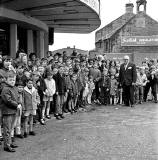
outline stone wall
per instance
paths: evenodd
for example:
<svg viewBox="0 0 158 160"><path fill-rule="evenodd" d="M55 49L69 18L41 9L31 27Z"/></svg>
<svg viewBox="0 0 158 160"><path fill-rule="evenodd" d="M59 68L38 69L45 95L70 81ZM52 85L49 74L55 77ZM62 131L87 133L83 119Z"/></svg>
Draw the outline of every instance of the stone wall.
<svg viewBox="0 0 158 160"><path fill-rule="evenodd" d="M158 22L157 22L144 13L142 12L138 14L133 18L122 28L112 37L111 36L112 42L112 52L132 53L138 52L139 53L157 53L158 51L158 46L121 46L121 37L124 36L147 36L158 35Z"/></svg>

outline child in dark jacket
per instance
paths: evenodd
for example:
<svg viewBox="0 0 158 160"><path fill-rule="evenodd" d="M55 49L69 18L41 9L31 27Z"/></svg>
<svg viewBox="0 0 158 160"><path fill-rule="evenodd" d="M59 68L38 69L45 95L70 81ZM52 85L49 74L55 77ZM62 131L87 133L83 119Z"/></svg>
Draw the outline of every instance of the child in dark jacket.
<svg viewBox="0 0 158 160"><path fill-rule="evenodd" d="M65 81L66 85L66 89L67 91L65 95L64 100L63 110L66 114L68 111L68 95L69 89L68 88L71 82L71 79L69 75L69 68L67 67L65 67L64 74Z"/></svg>
<svg viewBox="0 0 158 160"><path fill-rule="evenodd" d="M19 64L17 68L16 82L17 84L20 80L21 83L21 81L25 83L26 77L24 74L24 66L21 64Z"/></svg>
<svg viewBox="0 0 158 160"><path fill-rule="evenodd" d="M59 73L58 71L57 75L55 79L56 83L56 96L57 94L56 99L56 107L55 116L57 120L60 120L66 117L63 116L63 111L64 97L67 92L66 88L65 77L64 79L63 69L64 69L61 65L59 68Z"/></svg>
<svg viewBox="0 0 158 160"><path fill-rule="evenodd" d="M45 125L45 123L43 119L42 118L42 110L44 105L43 96L44 98L44 93L46 89L46 85L44 79L44 72L45 70L43 66L39 66L38 69L38 71L40 74L38 81L36 82L37 84L37 88L40 99L40 103L37 107L37 112L39 115L40 123L43 125Z"/></svg>
<svg viewBox="0 0 158 160"><path fill-rule="evenodd" d="M2 127L1 129L2 125L2 109L1 105L0 106L0 144L1 146L3 140L2 131ZM2 81L3 83L4 79L2 75L0 75L0 94L1 94L3 86ZM0 96L0 98L0 105L1 103L2 100Z"/></svg>
<svg viewBox="0 0 158 160"><path fill-rule="evenodd" d="M69 88L68 101L68 106L69 110L71 113L72 114L77 111L75 109L77 102L77 100L79 92L77 78L77 74L74 73L71 77L71 81L70 84L68 88Z"/></svg>
<svg viewBox="0 0 158 160"><path fill-rule="evenodd" d="M108 75L108 70L106 69L104 69L102 73L101 80L100 78L99 84L100 96L100 100L101 104L108 105L106 104L110 104L110 77Z"/></svg>
<svg viewBox="0 0 158 160"><path fill-rule="evenodd" d="M3 87L1 95L2 101L1 103L2 107L3 123L4 141L4 150L10 152L15 152L14 148L18 147L14 144L13 143L11 137L12 130L14 129L15 119L17 112L21 107L21 105L18 100L19 96L17 88L15 86L16 79L16 75L11 71L7 73L6 81L6 85Z"/></svg>

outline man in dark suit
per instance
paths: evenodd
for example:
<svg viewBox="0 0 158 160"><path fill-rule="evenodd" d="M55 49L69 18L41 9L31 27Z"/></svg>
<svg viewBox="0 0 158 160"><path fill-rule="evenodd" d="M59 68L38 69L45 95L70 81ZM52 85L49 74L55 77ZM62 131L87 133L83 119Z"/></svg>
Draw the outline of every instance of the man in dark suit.
<svg viewBox="0 0 158 160"><path fill-rule="evenodd" d="M129 106L134 107L134 85L136 82L137 75L136 71L136 67L135 64L129 62L129 56L124 56L124 63L120 66L119 79L119 83L122 88L123 88L124 98L124 102L126 106Z"/></svg>

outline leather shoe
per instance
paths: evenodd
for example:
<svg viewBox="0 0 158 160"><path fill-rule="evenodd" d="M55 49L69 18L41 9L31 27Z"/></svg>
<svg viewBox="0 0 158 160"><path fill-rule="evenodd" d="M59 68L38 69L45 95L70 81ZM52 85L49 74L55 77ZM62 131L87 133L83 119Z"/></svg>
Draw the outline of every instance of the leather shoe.
<svg viewBox="0 0 158 160"><path fill-rule="evenodd" d="M15 152L17 151L9 146L7 147L6 148L5 146L4 151L11 152Z"/></svg>
<svg viewBox="0 0 158 160"><path fill-rule="evenodd" d="M61 120L62 119L58 114L56 117L57 120Z"/></svg>
<svg viewBox="0 0 158 160"><path fill-rule="evenodd" d="M28 135L25 131L24 133L24 138L27 138L28 136Z"/></svg>
<svg viewBox="0 0 158 160"><path fill-rule="evenodd" d="M42 125L45 125L45 123L44 119L41 119L40 122Z"/></svg>
<svg viewBox="0 0 158 160"><path fill-rule="evenodd" d="M75 112L77 112L77 110L75 109L72 110Z"/></svg>
<svg viewBox="0 0 158 160"><path fill-rule="evenodd" d="M59 116L63 119L66 118L62 115Z"/></svg>
<svg viewBox="0 0 158 160"><path fill-rule="evenodd" d="M35 136L37 134L33 131L31 131L30 130L29 135Z"/></svg>
<svg viewBox="0 0 158 160"><path fill-rule="evenodd" d="M13 137L11 137L12 142L15 142L15 138Z"/></svg>
<svg viewBox="0 0 158 160"><path fill-rule="evenodd" d="M24 139L23 138L25 137L21 134L15 136L18 138Z"/></svg>
<svg viewBox="0 0 158 160"><path fill-rule="evenodd" d="M65 108L63 108L63 112L66 113L69 111Z"/></svg>
<svg viewBox="0 0 158 160"><path fill-rule="evenodd" d="M47 119L51 119L51 118L48 114L46 117Z"/></svg>
<svg viewBox="0 0 158 160"><path fill-rule="evenodd" d="M0 141L3 141L3 137L1 135L0 137Z"/></svg>
<svg viewBox="0 0 158 160"><path fill-rule="evenodd" d="M13 148L17 148L19 147L15 144L11 144L10 147Z"/></svg>

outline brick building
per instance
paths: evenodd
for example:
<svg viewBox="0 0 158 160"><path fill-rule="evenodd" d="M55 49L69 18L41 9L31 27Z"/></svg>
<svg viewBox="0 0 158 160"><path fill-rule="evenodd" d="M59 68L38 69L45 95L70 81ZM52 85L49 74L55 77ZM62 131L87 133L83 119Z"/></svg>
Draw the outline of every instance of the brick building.
<svg viewBox="0 0 158 160"><path fill-rule="evenodd" d="M129 54L131 58L135 63L140 64L141 61L146 57L152 58L156 58L157 60L158 52L158 22L156 21L146 14L146 5L147 1L146 0L142 1L144 2L139 4L140 0L137 0L137 12L135 15L133 12L134 5L131 3L126 4L126 13L106 26L104 27L100 30L96 32L96 50L100 53L105 53L111 57L111 55L116 56L114 57L120 56L125 54ZM140 6L142 5L144 6L143 11L140 11Z"/></svg>

